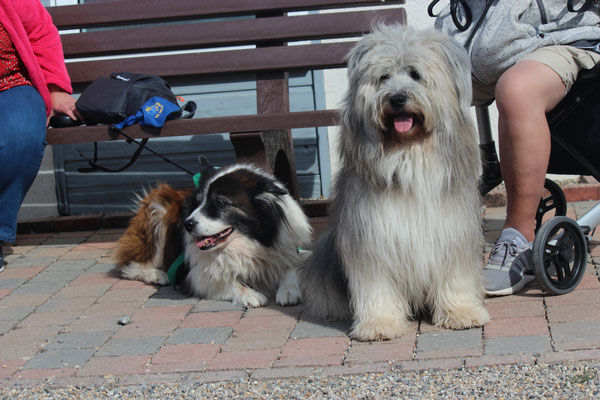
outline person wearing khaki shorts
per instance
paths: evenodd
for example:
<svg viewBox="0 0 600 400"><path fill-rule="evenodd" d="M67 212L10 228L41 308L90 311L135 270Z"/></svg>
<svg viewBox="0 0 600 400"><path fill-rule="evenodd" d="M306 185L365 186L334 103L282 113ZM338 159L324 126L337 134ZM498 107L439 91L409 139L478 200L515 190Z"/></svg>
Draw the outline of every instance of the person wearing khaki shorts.
<svg viewBox="0 0 600 400"><path fill-rule="evenodd" d="M590 69L600 61L600 55L594 52L600 42L600 3L594 0L470 0L452 1L437 14L432 10L440 0L433 0L428 9L429 14L436 17L436 27L454 38L466 48L471 58L474 105L480 107L490 105L495 98L498 111L498 128L500 164L507 195L507 217L500 236L493 246L483 272L485 294L494 296L515 294L534 279L532 257L536 210L541 196L549 160L551 139L546 114L560 102L572 86L581 69Z"/></svg>

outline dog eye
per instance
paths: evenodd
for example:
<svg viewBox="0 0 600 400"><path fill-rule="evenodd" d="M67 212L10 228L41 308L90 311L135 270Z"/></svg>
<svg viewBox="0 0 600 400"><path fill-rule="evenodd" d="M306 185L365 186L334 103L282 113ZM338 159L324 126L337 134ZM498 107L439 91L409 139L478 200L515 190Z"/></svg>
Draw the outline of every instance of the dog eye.
<svg viewBox="0 0 600 400"><path fill-rule="evenodd" d="M420 81L421 80L421 76L416 70L411 68L408 72L411 78L412 79L416 81Z"/></svg>
<svg viewBox="0 0 600 400"><path fill-rule="evenodd" d="M218 205L222 206L225 205L230 204L230 202L225 196L219 195L217 197L216 195L215 201Z"/></svg>
<svg viewBox="0 0 600 400"><path fill-rule="evenodd" d="M388 80L390 77L390 75L388 74L384 74L380 76L378 80L378 83L381 84Z"/></svg>

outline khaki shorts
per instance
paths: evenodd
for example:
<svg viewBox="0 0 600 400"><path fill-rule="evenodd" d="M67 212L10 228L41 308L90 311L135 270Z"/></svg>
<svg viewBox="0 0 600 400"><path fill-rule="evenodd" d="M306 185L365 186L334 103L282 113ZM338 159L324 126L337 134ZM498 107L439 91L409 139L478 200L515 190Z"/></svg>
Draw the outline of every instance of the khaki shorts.
<svg viewBox="0 0 600 400"><path fill-rule="evenodd" d="M577 48L570 46L556 45L541 48L536 50L520 59L519 61L528 60L536 61L545 64L557 73L560 77L565 85L566 89L565 94L571 88L578 74L581 69L590 69L600 61L600 54L590 51ZM494 98L495 84L483 86L474 84L473 91L473 105L478 106L487 105L492 102Z"/></svg>

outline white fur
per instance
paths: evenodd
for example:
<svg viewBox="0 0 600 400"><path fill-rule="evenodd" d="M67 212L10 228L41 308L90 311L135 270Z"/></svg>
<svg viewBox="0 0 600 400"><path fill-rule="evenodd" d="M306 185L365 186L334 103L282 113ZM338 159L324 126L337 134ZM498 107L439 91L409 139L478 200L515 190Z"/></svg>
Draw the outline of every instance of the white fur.
<svg viewBox="0 0 600 400"><path fill-rule="evenodd" d="M361 340L391 339L405 334L408 319L420 310L430 310L434 324L455 329L484 325L490 319L483 305L480 258L483 242L480 219L480 203L477 185L480 165L475 126L469 111L471 96L469 61L464 51L447 37L436 31L416 31L410 28L395 25L378 27L358 43L350 54L348 63L349 87L342 109L341 156L342 166L336 178L328 232L317 243L303 273L302 281L308 313L319 318L353 318L351 337ZM425 136L413 143L385 147L384 107L389 98L398 93L407 95L407 109L422 114ZM422 79L413 79L410 71L417 71Z"/></svg>
<svg viewBox="0 0 600 400"><path fill-rule="evenodd" d="M168 283L168 279L167 275L163 270L156 268L156 264L153 262L148 266L144 266L139 264L135 262L131 262L131 263L127 265L122 267L121 273L124 279L139 280L150 284L167 285Z"/></svg>

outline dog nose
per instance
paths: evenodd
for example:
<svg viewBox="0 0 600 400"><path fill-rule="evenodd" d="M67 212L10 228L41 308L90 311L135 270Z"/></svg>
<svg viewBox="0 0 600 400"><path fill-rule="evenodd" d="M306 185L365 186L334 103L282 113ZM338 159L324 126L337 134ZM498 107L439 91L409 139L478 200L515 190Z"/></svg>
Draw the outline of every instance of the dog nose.
<svg viewBox="0 0 600 400"><path fill-rule="evenodd" d="M184 228L185 228L187 232L192 233L196 225L196 222L192 219L186 219L184 222Z"/></svg>
<svg viewBox="0 0 600 400"><path fill-rule="evenodd" d="M406 103L407 99L407 96L403 94L397 94L390 97L389 102L392 107L396 109L402 109Z"/></svg>

